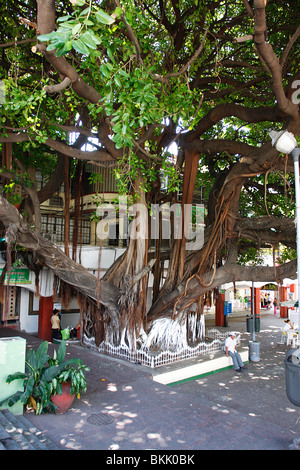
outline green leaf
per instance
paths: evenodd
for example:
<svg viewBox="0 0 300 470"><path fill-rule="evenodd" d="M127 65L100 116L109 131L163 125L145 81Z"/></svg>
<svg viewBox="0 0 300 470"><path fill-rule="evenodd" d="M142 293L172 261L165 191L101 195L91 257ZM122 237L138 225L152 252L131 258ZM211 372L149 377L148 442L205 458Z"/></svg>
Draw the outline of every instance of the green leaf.
<svg viewBox="0 0 300 470"><path fill-rule="evenodd" d="M67 52L71 50L73 46L73 44L71 40L70 40L66 42L64 46L64 50Z"/></svg>
<svg viewBox="0 0 300 470"><path fill-rule="evenodd" d="M90 53L90 51L88 47L84 44L80 38L75 41L73 41L73 48L78 52L85 55L89 55Z"/></svg>
<svg viewBox="0 0 300 470"><path fill-rule="evenodd" d="M57 376L60 372L60 367L56 365L46 368L41 377L41 381L49 382L53 380L53 378L57 377Z"/></svg>
<svg viewBox="0 0 300 470"><path fill-rule="evenodd" d="M129 74L122 69L121 70L120 68L119 73L125 77L125 78L129 78Z"/></svg>
<svg viewBox="0 0 300 470"><path fill-rule="evenodd" d="M27 366L29 366L29 368L34 370L35 371L37 367L37 363L36 354L34 350L33 349L29 349L27 353L26 360Z"/></svg>
<svg viewBox="0 0 300 470"><path fill-rule="evenodd" d="M46 50L49 51L55 50L60 43L54 42L56 43L52 43L48 45Z"/></svg>
<svg viewBox="0 0 300 470"><path fill-rule="evenodd" d="M117 7L114 12L114 15L118 18L122 16L123 12L122 8L121 7Z"/></svg>
<svg viewBox="0 0 300 470"><path fill-rule="evenodd" d="M61 395L62 393L62 385L59 381L57 384L57 393Z"/></svg>
<svg viewBox="0 0 300 470"><path fill-rule="evenodd" d="M120 87L121 87L121 82L118 76L116 75L114 75L114 80L116 84Z"/></svg>
<svg viewBox="0 0 300 470"><path fill-rule="evenodd" d="M106 64L102 64L100 67L100 71L104 76L108 78L110 77L110 73L108 68Z"/></svg>
<svg viewBox="0 0 300 470"><path fill-rule="evenodd" d="M69 15L65 15L67 16L63 16L57 19L57 22L64 22L71 18L73 16Z"/></svg>
<svg viewBox="0 0 300 470"><path fill-rule="evenodd" d="M36 352L36 369L39 369L43 367L47 362L49 358L48 353L47 355L48 347L48 343L49 342L45 341L41 343Z"/></svg>
<svg viewBox="0 0 300 470"><path fill-rule="evenodd" d="M64 369L65 369L71 365L80 365L82 361L81 360L81 359L76 358L73 358L69 359L61 364L63 370Z"/></svg>
<svg viewBox="0 0 300 470"><path fill-rule="evenodd" d="M46 49L47 51L51 51L56 49L56 45L50 44L49 44Z"/></svg>
<svg viewBox="0 0 300 470"><path fill-rule="evenodd" d="M81 17L82 16L86 16L90 11L90 7L89 7L85 8L85 9L81 11L79 16Z"/></svg>
<svg viewBox="0 0 300 470"><path fill-rule="evenodd" d="M29 376L25 373L20 372L16 372L16 373L8 375L7 380L6 378L6 383L8 384L15 380L22 379L27 377Z"/></svg>
<svg viewBox="0 0 300 470"><path fill-rule="evenodd" d="M80 38L84 43L87 47L89 47L93 49L96 49L97 47L97 45L89 33L90 32L87 32L80 36Z"/></svg>
<svg viewBox="0 0 300 470"><path fill-rule="evenodd" d="M57 360L59 364L64 360L66 353L66 344L65 340L63 340L60 345L57 356Z"/></svg>
<svg viewBox="0 0 300 470"><path fill-rule="evenodd" d="M89 30L85 33L89 33L88 34L97 45L101 44L101 38L100 38L91 30Z"/></svg>
<svg viewBox="0 0 300 470"><path fill-rule="evenodd" d="M75 27L74 26L78 24L78 20L74 19L73 19L60 24L59 29L59 31L64 30L71 30Z"/></svg>
<svg viewBox="0 0 300 470"><path fill-rule="evenodd" d="M114 23L115 21L112 17L107 14L101 9L99 9L95 14L98 21L103 24L109 25Z"/></svg>
<svg viewBox="0 0 300 470"><path fill-rule="evenodd" d="M25 389L20 398L22 402L23 403L27 403L27 401L29 398L34 388L35 384L35 379L33 374L28 380L26 383Z"/></svg>
<svg viewBox="0 0 300 470"><path fill-rule="evenodd" d="M115 62L115 60L112 52L110 48L107 48L107 54L110 59L114 64Z"/></svg>
<svg viewBox="0 0 300 470"><path fill-rule="evenodd" d="M55 55L56 57L60 57L66 54L67 52L64 47L59 47L61 48L57 48Z"/></svg>
<svg viewBox="0 0 300 470"><path fill-rule="evenodd" d="M9 407L13 406L15 404L20 400L22 393L21 391L18 391L10 397L9 396L8 403L7 401ZM4 402L1 402L0 405L1 405L7 400L4 400Z"/></svg>
<svg viewBox="0 0 300 470"><path fill-rule="evenodd" d="M72 30L72 34L75 35L78 33L81 27L81 23L79 23L75 25Z"/></svg>
<svg viewBox="0 0 300 470"><path fill-rule="evenodd" d="M53 37L54 35L52 31L51 33L37 36L37 38L38 40L43 42L44 41L50 41Z"/></svg>

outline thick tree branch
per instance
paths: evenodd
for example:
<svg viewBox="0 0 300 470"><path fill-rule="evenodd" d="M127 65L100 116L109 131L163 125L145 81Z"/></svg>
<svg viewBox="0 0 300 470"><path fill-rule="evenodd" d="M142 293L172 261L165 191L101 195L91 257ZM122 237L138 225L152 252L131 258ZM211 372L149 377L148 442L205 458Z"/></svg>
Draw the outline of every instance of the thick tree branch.
<svg viewBox="0 0 300 470"><path fill-rule="evenodd" d="M192 151L196 153L204 153L210 155L221 154L219 153L225 152L231 155L235 155L239 154L243 157L247 156L251 156L252 154L257 152L258 148L249 145L245 143L239 142L232 140L221 139L209 140L202 140L198 139L200 140L195 140L191 143L185 143L185 149ZM252 158L247 159L247 163L254 163Z"/></svg>
<svg viewBox="0 0 300 470"><path fill-rule="evenodd" d="M238 118L245 122L256 123L265 121L276 122L280 122L284 120L284 115L278 109L264 106L253 108L247 108L237 104L227 103L216 106L200 120L195 129L184 136L185 140L190 142L194 139L198 138L215 124L225 118L230 116Z"/></svg>
<svg viewBox="0 0 300 470"><path fill-rule="evenodd" d="M215 271L207 272L203 277L203 283L208 283L208 286L203 285L196 276L194 276L169 294L160 299L152 307L148 313L148 320L150 321L160 314L172 316L173 314L174 306L177 301L179 296L182 296L176 307L177 311L186 308L194 302L197 302L202 295L221 285L238 281L242 281L273 282L279 282L286 278L296 279L296 259L275 268L266 266L241 266L233 263L226 263ZM209 282L213 277L213 283Z"/></svg>
<svg viewBox="0 0 300 470"><path fill-rule="evenodd" d="M283 218L263 216L260 217L239 219L235 225L235 229L239 238L246 238L255 242L259 245L263 243L267 243L271 245L278 244L279 241L289 247L296 248L296 235L295 220L290 218L283 217Z"/></svg>
<svg viewBox="0 0 300 470"><path fill-rule="evenodd" d="M84 81L79 75L73 66L69 64L64 57L55 57L55 51L47 51L45 44L38 44L37 50L43 53L48 61L52 64L62 77L67 77L70 81L75 92L81 97L93 103L97 103L101 101L102 97L95 89L86 83ZM49 33L53 31L55 27L55 0L37 0L37 27L40 35Z"/></svg>
<svg viewBox="0 0 300 470"><path fill-rule="evenodd" d="M100 301L100 303L108 308L108 312L116 328L118 328L119 322L119 312L117 303L119 295L119 290L111 284L104 281L100 281L99 299L98 298L98 282L97 278L88 272L82 265L78 264L72 260L54 243L49 240L44 239L42 236L31 230L30 226L23 221L22 217L16 208L9 203L6 199L0 196L0 219L7 231L9 228L10 239L26 249L33 252L42 265L48 268L60 279L75 288L75 289L91 299L95 302Z"/></svg>
<svg viewBox="0 0 300 470"><path fill-rule="evenodd" d="M6 49L4 48L15 47L17 45L22 45L35 42L37 40L33 38L32 39L28 39L10 42L5 43L1 44L0 45L0 49Z"/></svg>
<svg viewBox="0 0 300 470"><path fill-rule="evenodd" d="M245 6L245 8L249 15L252 17L254 16L254 14L253 10L248 1L249 0L243 0L243 2Z"/></svg>
<svg viewBox="0 0 300 470"><path fill-rule="evenodd" d="M39 233L41 229L41 218L40 203L37 192L35 186L31 188L26 183L21 175L9 170L3 169L1 171L1 176L16 182L16 183L21 185L30 198L33 208L35 220L35 230ZM22 173L24 170L20 162L16 160L17 164L20 168Z"/></svg>
<svg viewBox="0 0 300 470"><path fill-rule="evenodd" d="M54 150L70 157L82 160L100 162L106 162L109 160L113 160L116 158L108 153L107 153L105 149L101 150L93 151L84 151L75 148L60 141L50 138L49 138L43 143L48 146ZM23 142L31 140L31 138L28 134L24 133L12 133L5 137L0 137L0 143L11 142Z"/></svg>
<svg viewBox="0 0 300 470"><path fill-rule="evenodd" d="M283 88L282 79L282 68L278 59L275 54L271 45L266 40L266 34L267 30L265 12L266 0L254 0L253 6L254 8L254 41L260 55L267 65L272 75L273 80L272 87L273 92L277 100L279 109L288 115L295 118L297 117L299 112L298 105L292 103L286 96Z"/></svg>
<svg viewBox="0 0 300 470"><path fill-rule="evenodd" d="M280 60L280 64L283 66L285 63L287 59L288 55L294 44L296 42L300 35L300 27L299 25L295 32L292 36L283 53Z"/></svg>
<svg viewBox="0 0 300 470"><path fill-rule="evenodd" d="M71 85L71 80L67 77L65 77L61 83L54 85L49 85L43 88L49 93L57 93L67 88Z"/></svg>
<svg viewBox="0 0 300 470"><path fill-rule="evenodd" d="M203 50L204 48L205 41L208 33L208 29L206 29L201 43L199 47L195 53L187 63L182 67L180 71L176 72L170 73L164 76L164 78L177 77L185 73L187 70L195 61L199 56Z"/></svg>

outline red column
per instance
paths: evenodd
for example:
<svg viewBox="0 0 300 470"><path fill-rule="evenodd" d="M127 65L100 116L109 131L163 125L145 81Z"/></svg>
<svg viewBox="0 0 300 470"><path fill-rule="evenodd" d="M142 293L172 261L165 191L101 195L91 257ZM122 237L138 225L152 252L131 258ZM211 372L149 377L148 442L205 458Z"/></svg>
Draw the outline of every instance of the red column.
<svg viewBox="0 0 300 470"><path fill-rule="evenodd" d="M291 284L290 287L290 291L291 293L295 293L295 284Z"/></svg>
<svg viewBox="0 0 300 470"><path fill-rule="evenodd" d="M215 322L216 326L224 326L224 310L225 294L221 293L219 293L217 299L216 298L216 303Z"/></svg>
<svg viewBox="0 0 300 470"><path fill-rule="evenodd" d="M260 316L260 288L254 288L254 315ZM252 300L252 295L251 297L251 302ZM251 290L252 292L252 287ZM252 313L252 310L251 311Z"/></svg>
<svg viewBox="0 0 300 470"><path fill-rule="evenodd" d="M49 297L40 297L39 304L39 313L38 336L39 338L48 341L52 341L52 331L51 324L50 320L53 313L53 296Z"/></svg>
<svg viewBox="0 0 300 470"><path fill-rule="evenodd" d="M279 286L279 300L280 302L288 300L287 299L287 288L282 286ZM288 307L284 307L280 306L280 317L283 318L287 318L288 316Z"/></svg>

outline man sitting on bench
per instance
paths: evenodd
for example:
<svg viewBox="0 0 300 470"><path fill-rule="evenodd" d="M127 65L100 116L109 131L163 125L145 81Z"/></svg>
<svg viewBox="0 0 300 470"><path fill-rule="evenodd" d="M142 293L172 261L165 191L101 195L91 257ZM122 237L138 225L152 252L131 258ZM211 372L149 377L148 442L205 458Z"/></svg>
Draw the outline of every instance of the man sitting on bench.
<svg viewBox="0 0 300 470"><path fill-rule="evenodd" d="M231 356L233 363L233 364L235 371L240 373L242 370L246 369L246 368L243 363L242 359L236 348L236 336L235 332L231 332L225 341L225 352L227 357Z"/></svg>

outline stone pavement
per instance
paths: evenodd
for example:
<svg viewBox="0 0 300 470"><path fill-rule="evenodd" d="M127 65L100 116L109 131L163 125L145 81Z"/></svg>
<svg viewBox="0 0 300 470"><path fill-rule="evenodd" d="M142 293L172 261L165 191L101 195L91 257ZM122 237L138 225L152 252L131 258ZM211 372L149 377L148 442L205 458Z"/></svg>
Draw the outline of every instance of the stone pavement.
<svg viewBox="0 0 300 470"><path fill-rule="evenodd" d="M247 363L248 369L239 375L232 368L173 385L163 385L152 380L153 369L99 354L77 344L67 345L68 357L79 357L91 370L86 374L88 386L87 393L73 403L72 407L65 415L45 415L37 416L28 411L23 415L61 450L97 450L116 451L116 455L122 451L149 451L193 453L198 450L289 450L294 439L300 437L300 408L293 406L286 396L284 358L290 346L278 345L284 320L276 317L270 312L262 312L260 332L255 333L256 341L260 341L260 361ZM253 334L246 333L246 319L244 311L242 315L229 317L229 327L220 329L241 331L242 345L247 345ZM5 328L0 328L0 337L18 335L26 338L28 347L37 347L41 340L33 336ZM207 319L207 327L213 327L213 320ZM50 344L49 351L57 346Z"/></svg>

